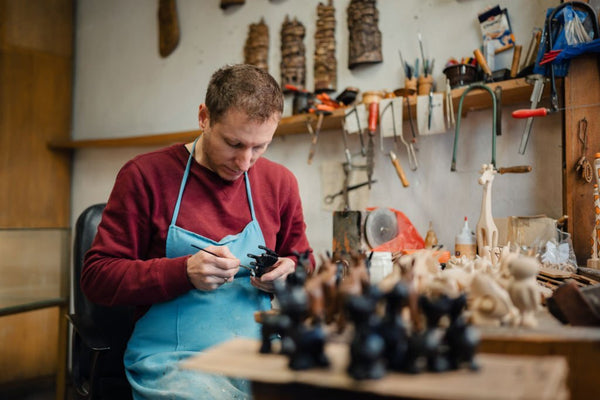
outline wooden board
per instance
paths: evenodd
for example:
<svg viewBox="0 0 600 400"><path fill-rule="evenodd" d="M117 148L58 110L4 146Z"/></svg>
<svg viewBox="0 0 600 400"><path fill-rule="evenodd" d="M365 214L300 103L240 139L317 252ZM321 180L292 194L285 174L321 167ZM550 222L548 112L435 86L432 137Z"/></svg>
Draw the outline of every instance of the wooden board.
<svg viewBox="0 0 600 400"><path fill-rule="evenodd" d="M571 60L568 76L564 80L564 104L566 108L564 115L563 203L564 213L568 215L568 230L571 234L574 249L577 259L578 265L585 266L590 255L591 249L591 236L595 221L593 197L593 183L588 183L576 173L574 167L581 155L582 144L579 140L577 131L579 122L583 117L587 119L588 148L585 154L587 159L593 164L594 154L600 152L600 97L600 71L598 67L597 55L587 55ZM577 107L589 104L597 104L592 107Z"/></svg>
<svg viewBox="0 0 600 400"><path fill-rule="evenodd" d="M260 384L263 389L265 385L283 389L278 392L278 399L299 398L287 385L308 389L312 395L323 397L336 389L336 398L362 398L369 395L384 396L388 398L449 399L523 399L527 398L544 399L563 399L568 397L565 384L568 368L563 357L538 357L480 354L477 359L481 366L480 371L461 370L436 374L432 373L413 374L388 373L384 378L377 380L355 381L344 370L348 364L348 346L340 343L327 343L326 352L332 364L329 369L315 369L304 371L292 371L287 366L287 356L271 354L266 355L258 353L259 341L238 338L212 348L183 362L183 368L244 378Z"/></svg>

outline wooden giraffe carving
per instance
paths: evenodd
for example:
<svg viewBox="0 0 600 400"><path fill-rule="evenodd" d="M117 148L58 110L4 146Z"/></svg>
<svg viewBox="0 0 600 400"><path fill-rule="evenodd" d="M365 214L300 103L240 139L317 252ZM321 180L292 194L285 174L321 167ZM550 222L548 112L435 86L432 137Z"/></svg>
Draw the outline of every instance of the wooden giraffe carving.
<svg viewBox="0 0 600 400"><path fill-rule="evenodd" d="M498 229L494 222L492 214L492 199L491 195L492 191L492 184L496 171L494 168L493 164L483 164L480 171L481 175L478 181L479 184L483 186L483 191L481 213L476 228L477 244L479 257L485 257L485 248L492 249L497 248L498 242Z"/></svg>

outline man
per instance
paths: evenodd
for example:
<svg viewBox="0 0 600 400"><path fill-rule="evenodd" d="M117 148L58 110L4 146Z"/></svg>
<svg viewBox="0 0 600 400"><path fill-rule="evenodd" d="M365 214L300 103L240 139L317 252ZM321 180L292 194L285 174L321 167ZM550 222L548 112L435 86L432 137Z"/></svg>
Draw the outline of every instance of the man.
<svg viewBox="0 0 600 400"><path fill-rule="evenodd" d="M295 269L295 252L312 251L307 240L297 182L291 172L284 167L261 157L271 142L283 111L283 95L277 82L268 74L251 65L225 66L215 72L209 83L204 104L199 105L199 124L202 135L192 143L175 145L137 157L125 164L119 173L106 207L93 246L87 254L81 280L82 289L91 301L107 305L136 305L138 312L138 319L125 354L125 367L135 398L194 398L243 398L248 392L247 382L180 370L177 362L210 346L237 336L258 336L259 328L252 317L255 311L268 309L275 281L282 280ZM275 250L280 256L271 269L259 278L253 277L240 264L248 265L252 260L247 254L260 254L259 244Z"/></svg>

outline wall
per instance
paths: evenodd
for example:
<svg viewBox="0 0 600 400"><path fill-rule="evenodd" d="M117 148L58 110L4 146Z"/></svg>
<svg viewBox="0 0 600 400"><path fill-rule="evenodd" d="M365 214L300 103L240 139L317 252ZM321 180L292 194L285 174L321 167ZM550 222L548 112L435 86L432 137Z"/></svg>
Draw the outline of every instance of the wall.
<svg viewBox="0 0 600 400"><path fill-rule="evenodd" d="M307 86L312 89L312 61L317 1L248 0L245 5L221 10L216 0L206 1L182 0L177 1L182 35L179 46L166 60L159 57L158 46L157 2L138 0L107 0L101 1L79 0L77 10L75 97L73 127L73 139L109 138L197 129L197 106L202 100L210 74L222 64L243 62L243 48L249 25L264 18L270 30L270 72L279 79L279 31L286 14L297 18L306 26ZM404 212L424 237L431 220L441 243L450 249L466 215L474 228L480 213L482 191L477 182L479 167L491 159L491 110L470 112L461 124L457 172L450 172L454 131L420 138L418 157L420 166L416 172L409 171L404 148L397 151L412 185L403 189L385 154L377 153L374 176L378 181L369 194L368 205L392 207ZM421 32L426 55L436 59L433 75L441 89L443 66L448 58L468 56L481 44L476 14L491 3L481 0L462 1L432 0L378 1L384 63L348 70L348 34L346 20L347 0L336 0L338 91L350 85L365 90L393 90L403 86L404 78L398 56L399 48L406 59L413 60L419 56L417 33ZM537 119L525 156L517 153L525 121L510 118L511 110L529 106L525 103L503 109L503 135L498 137L497 166L530 164L534 171L524 175L497 175L493 187L493 213L495 217L542 214L557 218L561 215L561 120L559 114ZM344 161L341 130L322 133L312 166L306 163L309 147L309 134L275 138L267 154L268 158L284 164L298 176L309 239L318 254L331 248L331 211L322 208L322 198L339 187L322 187L321 167L328 161ZM73 160L72 212L75 217L89 204L106 200L119 167L131 157L150 148L78 149ZM508 8L514 34L526 52L533 26L542 27L545 8L555 5L556 1L493 1ZM497 62L509 66L511 54L504 54ZM291 98L287 98L286 115L290 114ZM354 137L351 144L355 150L358 142Z"/></svg>
<svg viewBox="0 0 600 400"><path fill-rule="evenodd" d="M46 291L47 287L52 288L68 259L67 246L50 241L42 228L68 228L70 224L70 156L68 152L53 152L46 147L48 140L68 139L71 129L73 38L74 5L72 0L0 0L0 226L2 233L0 252L0 290L4 308L11 303L7 299L22 298L33 289L36 295L56 297L58 293ZM56 371L57 359L58 325L65 320L58 307L54 307L0 317L0 384L50 375ZM17 248L19 254L10 253Z"/></svg>

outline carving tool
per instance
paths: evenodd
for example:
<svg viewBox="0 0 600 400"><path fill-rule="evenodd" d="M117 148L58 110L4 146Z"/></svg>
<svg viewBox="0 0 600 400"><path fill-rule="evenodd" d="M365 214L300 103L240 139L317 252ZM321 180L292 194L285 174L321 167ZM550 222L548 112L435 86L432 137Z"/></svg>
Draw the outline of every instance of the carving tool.
<svg viewBox="0 0 600 400"><path fill-rule="evenodd" d="M538 74L527 76L526 81L531 84L533 80L533 88L532 93L530 97L531 105L531 110L536 109L537 105L541 98L543 92L545 81L545 76ZM519 154L524 154L531 131L533 122L533 116L528 116L526 117L519 117L522 118L528 118L526 122L525 128L522 135L519 150ZM513 118L519 118L515 116L515 113L513 113Z"/></svg>
<svg viewBox="0 0 600 400"><path fill-rule="evenodd" d="M200 247L193 244L190 246L206 253L214 256L218 258L224 258L221 256L217 255L217 254L205 249ZM250 267L246 266L242 264L239 264L239 267L246 269L246 270L250 271L251 276L255 276L256 274L254 269Z"/></svg>
<svg viewBox="0 0 600 400"><path fill-rule="evenodd" d="M390 149L389 154L390 158L398 176L400 179L402 183L403 187L408 187L409 183L407 179L403 169L400 164L395 153L391 150Z"/></svg>
<svg viewBox="0 0 600 400"><path fill-rule="evenodd" d="M372 184L377 182L377 180L373 180L369 182L365 182L347 187L333 194L327 195L324 199L325 203L327 204L331 204L334 200L336 197L341 196L350 191L369 185L370 182Z"/></svg>
<svg viewBox="0 0 600 400"><path fill-rule="evenodd" d="M519 66L522 49L522 45L515 45L513 52L512 65L511 63L510 77L514 79L517 75L519 71Z"/></svg>
<svg viewBox="0 0 600 400"><path fill-rule="evenodd" d="M421 56L422 62L423 62L423 66L424 76L427 77L428 75L428 70L426 61L424 55L422 40L422 36L421 33L418 33L418 38Z"/></svg>
<svg viewBox="0 0 600 400"><path fill-rule="evenodd" d="M473 52L478 63L482 69L485 75L484 79L485 79L486 82L492 81L492 72L483 54L479 49L475 49Z"/></svg>
<svg viewBox="0 0 600 400"><path fill-rule="evenodd" d="M418 167L418 163L413 143L409 143L404 139L403 134L398 135L396 127L396 120L394 108L391 101L384 109L381 114L382 115L386 112L388 108L391 110L393 124L392 125L394 137L394 142L397 143L397 138L399 137L401 142L406 148L408 156L409 166L411 170L415 171ZM383 139L381 136L381 145L380 150L384 153L383 144Z"/></svg>
<svg viewBox="0 0 600 400"><path fill-rule="evenodd" d="M323 120L325 115L330 115L331 111L317 110L314 113L318 115L317 124L315 129L313 132L312 126L309 120L307 118L306 123L307 127L312 137L311 142L307 163L310 165L314 156L316 149L319 134L322 126Z"/></svg>
<svg viewBox="0 0 600 400"><path fill-rule="evenodd" d="M383 97L383 93L379 91L369 91L363 93L363 103L369 108L368 123L368 136L367 155L366 153L367 161L366 170L369 183L369 189L371 188L370 183L371 182L374 168L374 136L376 132L379 114L379 100Z"/></svg>

